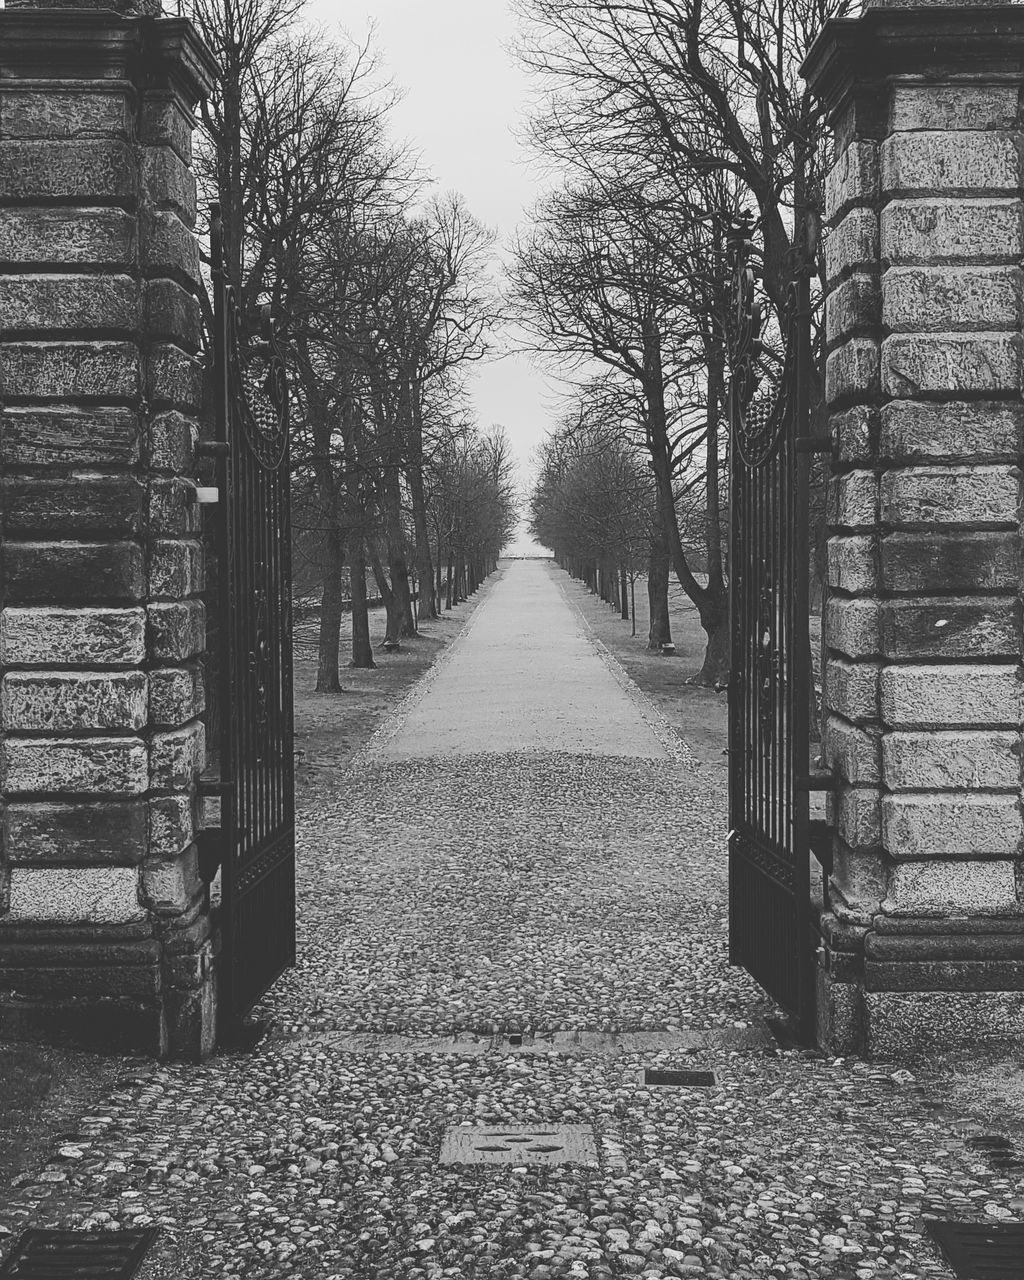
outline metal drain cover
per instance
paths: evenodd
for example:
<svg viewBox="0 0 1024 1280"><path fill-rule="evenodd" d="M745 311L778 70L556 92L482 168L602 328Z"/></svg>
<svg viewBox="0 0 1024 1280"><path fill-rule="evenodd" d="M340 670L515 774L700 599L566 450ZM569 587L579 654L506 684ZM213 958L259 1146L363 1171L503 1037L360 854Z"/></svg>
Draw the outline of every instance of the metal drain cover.
<svg viewBox="0 0 1024 1280"><path fill-rule="evenodd" d="M644 1086L658 1088L676 1088L680 1087L709 1088L718 1086L715 1072L707 1070L684 1070L644 1068L643 1080Z"/></svg>
<svg viewBox="0 0 1024 1280"><path fill-rule="evenodd" d="M1024 1223L1007 1223L995 1225L945 1221L925 1221L926 1230L940 1246L959 1280L1024 1280Z"/></svg>
<svg viewBox="0 0 1024 1280"><path fill-rule="evenodd" d="M136 1274L145 1254L158 1235L159 1227L108 1232L65 1231L33 1229L24 1232L14 1250L0 1267L0 1280L131 1280Z"/></svg>
<svg viewBox="0 0 1024 1280"><path fill-rule="evenodd" d="M598 1166L596 1143L592 1127L580 1124L542 1125L507 1124L493 1125L452 1126L446 1132L441 1146L440 1163L476 1163L510 1165L554 1165L570 1163Z"/></svg>

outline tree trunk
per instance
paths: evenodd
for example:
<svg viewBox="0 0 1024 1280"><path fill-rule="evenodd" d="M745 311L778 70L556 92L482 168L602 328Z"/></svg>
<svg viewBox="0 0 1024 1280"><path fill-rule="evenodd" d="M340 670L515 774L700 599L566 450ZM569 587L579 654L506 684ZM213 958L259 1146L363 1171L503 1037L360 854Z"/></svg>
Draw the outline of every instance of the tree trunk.
<svg viewBox="0 0 1024 1280"><path fill-rule="evenodd" d="M414 462L408 469L407 475L412 502L415 537L415 555L417 575L420 584L419 619L433 619L438 616L430 586L433 581L433 569L421 466ZM428 591L423 590L423 583L428 584Z"/></svg>
<svg viewBox="0 0 1024 1280"><path fill-rule="evenodd" d="M389 582L378 550L375 543L371 541L370 548L371 563L379 594L386 610L386 626L384 642L386 646L396 648L400 645L402 617L399 602Z"/></svg>
<svg viewBox="0 0 1024 1280"><path fill-rule="evenodd" d="M628 620L630 616L629 600L627 590L628 582L626 568L620 566L619 577L619 592L620 614L621 620Z"/></svg>
<svg viewBox="0 0 1024 1280"><path fill-rule="evenodd" d="M355 668L370 669L375 668L369 630L368 607L366 584L366 560L365 547L362 536L356 536L351 541L350 558L352 617L352 656L350 665Z"/></svg>
<svg viewBox="0 0 1024 1280"><path fill-rule="evenodd" d="M451 610L453 606L453 562L450 555L447 562L446 577L446 610Z"/></svg>
<svg viewBox="0 0 1024 1280"><path fill-rule="evenodd" d="M340 629L343 602L341 575L344 558L340 539L335 528L328 528L324 543L323 567L324 571L320 623L317 677L315 691L329 693L342 691L339 679Z"/></svg>
<svg viewBox="0 0 1024 1280"><path fill-rule="evenodd" d="M715 595L713 603L700 610L701 624L707 636L707 643L702 667L697 677L697 683L718 689L724 688L728 685L730 666L730 637L728 596L723 587Z"/></svg>
<svg viewBox="0 0 1024 1280"><path fill-rule="evenodd" d="M668 598L669 574L669 555L662 539L658 538L651 546L648 565L648 577L647 581L650 619L648 650L659 651L663 644L671 643L671 637Z"/></svg>

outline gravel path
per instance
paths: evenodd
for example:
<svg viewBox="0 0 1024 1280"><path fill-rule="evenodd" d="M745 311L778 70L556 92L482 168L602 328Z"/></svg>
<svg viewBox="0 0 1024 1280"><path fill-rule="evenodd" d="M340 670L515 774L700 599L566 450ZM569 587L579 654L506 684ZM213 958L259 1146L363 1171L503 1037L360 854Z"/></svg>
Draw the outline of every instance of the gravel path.
<svg viewBox="0 0 1024 1280"><path fill-rule="evenodd" d="M225 1055L203 1066L133 1064L123 1085L63 1139L50 1161L0 1200L2 1226L161 1223L166 1229L144 1275L189 1280L394 1280L398 1277L690 1277L888 1280L951 1276L922 1231L925 1215L1016 1221L1024 1208L1021 1169L976 1150L977 1129L956 1120L927 1075L778 1048L763 1026L771 1006L747 976L726 964L724 810L722 790L633 693L612 659L592 645L559 572L530 563L512 565L474 614L466 631L331 790L309 790L300 819L300 959L260 1008L273 1030L252 1055ZM592 1126L597 1164L439 1164L445 1129L466 1123ZM645 1067L713 1069L709 1088L647 1088Z"/></svg>

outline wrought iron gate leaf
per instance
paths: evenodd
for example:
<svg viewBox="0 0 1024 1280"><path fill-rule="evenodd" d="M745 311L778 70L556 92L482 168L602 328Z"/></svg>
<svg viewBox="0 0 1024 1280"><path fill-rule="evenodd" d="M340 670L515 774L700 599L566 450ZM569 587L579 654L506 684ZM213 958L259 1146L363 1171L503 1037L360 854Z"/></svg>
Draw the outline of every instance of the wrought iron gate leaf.
<svg viewBox="0 0 1024 1280"><path fill-rule="evenodd" d="M774 396L757 398L761 325L748 224L739 228L733 242L735 309L731 320L730 447L731 536L730 559L731 673L729 695L730 820L730 961L745 967L767 992L796 1018L804 1040L814 1036L814 951L810 896L807 792L799 783L808 773L808 662L807 456L797 445L806 432L809 316L807 273L796 270L780 322L784 343L783 368Z"/></svg>
<svg viewBox="0 0 1024 1280"><path fill-rule="evenodd" d="M294 819L291 574L290 561L288 399L284 363L275 343L268 310L263 315L260 341L246 341L236 293L227 280L223 262L219 210L214 205L212 221L214 440L206 451L214 455L220 499L209 525L207 612L207 730L219 770L218 782L205 788L220 797L219 855L222 894L221 913L220 1004L225 1029L235 1025L295 958Z"/></svg>

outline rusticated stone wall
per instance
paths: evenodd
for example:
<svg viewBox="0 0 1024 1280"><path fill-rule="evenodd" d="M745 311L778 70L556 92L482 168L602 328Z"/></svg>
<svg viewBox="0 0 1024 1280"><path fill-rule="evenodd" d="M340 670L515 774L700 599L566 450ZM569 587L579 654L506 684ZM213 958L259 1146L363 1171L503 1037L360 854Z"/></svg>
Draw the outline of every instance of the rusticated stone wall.
<svg viewBox="0 0 1024 1280"><path fill-rule="evenodd" d="M1022 86L1024 82L1024 13L1014 8L877 9L828 26L804 65L809 81L831 111L836 159L827 181L827 396L833 445L829 511L825 757L840 782L832 806L835 862L819 984L822 1038L831 1048L888 1054L1024 1031L1024 882L1021 805L1022 719L1020 560L1022 404Z"/></svg>
<svg viewBox="0 0 1024 1280"><path fill-rule="evenodd" d="M204 759L200 654L203 647L202 564L194 490L193 448L202 396L195 181L190 168L194 105L209 86L213 65L184 21L154 17L151 0L112 7L41 9L9 0L0 17L0 287L3 299L0 429L3 492L0 741L3 816L0 870L0 1032L199 1056L212 1048L214 1009L208 891L198 876L193 829L196 778Z"/></svg>

